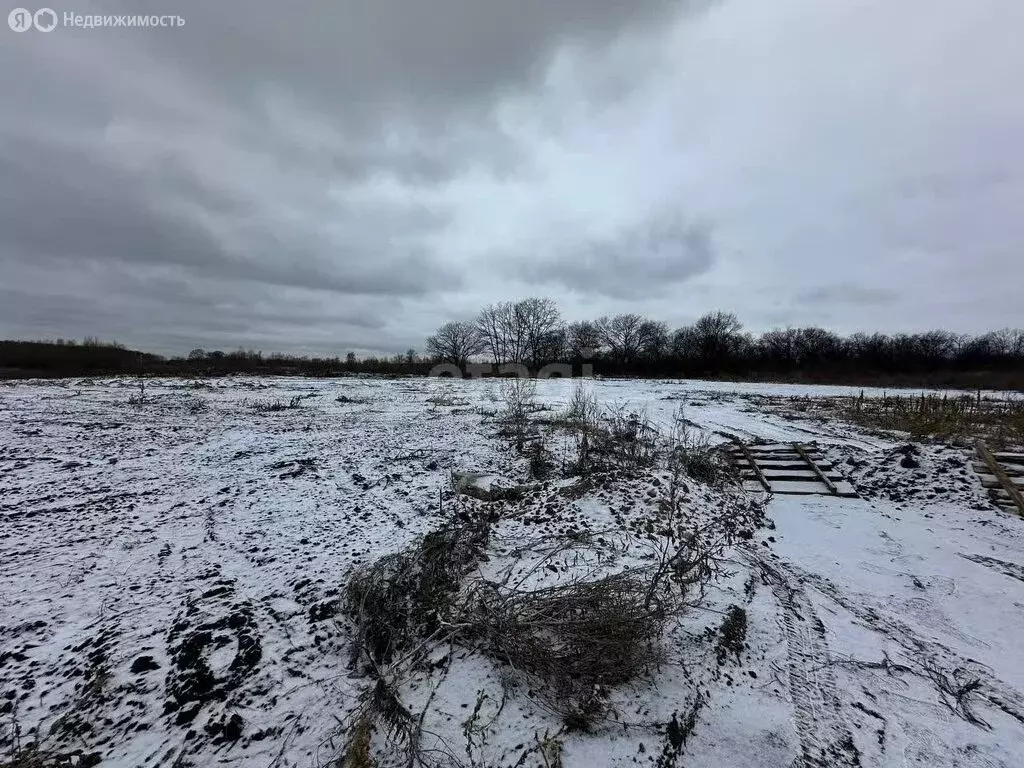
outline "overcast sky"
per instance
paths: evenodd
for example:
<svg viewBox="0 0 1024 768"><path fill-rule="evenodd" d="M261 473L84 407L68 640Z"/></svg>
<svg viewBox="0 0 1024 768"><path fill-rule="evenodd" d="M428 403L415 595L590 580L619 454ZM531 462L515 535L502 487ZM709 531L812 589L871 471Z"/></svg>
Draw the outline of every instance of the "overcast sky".
<svg viewBox="0 0 1024 768"><path fill-rule="evenodd" d="M555 297L568 320L633 310L682 326L711 308L734 310L751 330L816 323L842 331L944 328L968 332L1024 324L1024 3L1019 0L426 0L99 0L67 6L52 2L56 14L178 13L182 28L0 31L0 338L100 337L167 354L201 347L337 353L421 349L424 336L444 319L472 316L483 303L532 295Z"/></svg>

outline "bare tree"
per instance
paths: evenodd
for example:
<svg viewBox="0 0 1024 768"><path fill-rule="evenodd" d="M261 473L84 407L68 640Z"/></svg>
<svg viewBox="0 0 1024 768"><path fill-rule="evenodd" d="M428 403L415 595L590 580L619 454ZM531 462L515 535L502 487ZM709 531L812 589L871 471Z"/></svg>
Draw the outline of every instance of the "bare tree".
<svg viewBox="0 0 1024 768"><path fill-rule="evenodd" d="M734 313L715 311L707 314L698 319L693 328L693 340L697 353L705 365L715 370L720 369L743 344L742 325Z"/></svg>
<svg viewBox="0 0 1024 768"><path fill-rule="evenodd" d="M552 347L556 336L562 325L559 309L553 299L532 297L519 301L514 305L515 327L519 337L515 346L522 354L522 359L512 360L518 363L530 363L535 370L539 367L546 351Z"/></svg>
<svg viewBox="0 0 1024 768"><path fill-rule="evenodd" d="M476 325L470 322L452 321L441 326L434 335L427 338L426 347L429 354L444 361L449 362L461 368L465 367L471 357L482 352L485 346Z"/></svg>
<svg viewBox="0 0 1024 768"><path fill-rule="evenodd" d="M476 321L477 332L484 346L485 350L489 352L495 365L505 362L508 354L507 350L506 331L509 326L508 316L510 304L506 303L487 305L480 312Z"/></svg>
<svg viewBox="0 0 1024 768"><path fill-rule="evenodd" d="M638 330L638 345L640 354L648 360L658 360L664 357L670 346L669 328L666 323L652 320L644 320Z"/></svg>
<svg viewBox="0 0 1024 768"><path fill-rule="evenodd" d="M637 357L640 347L640 329L643 323L643 318L639 315L632 313L618 315L612 318L604 317L600 318L597 323L603 343L609 348L613 358L620 362L629 362Z"/></svg>
<svg viewBox="0 0 1024 768"><path fill-rule="evenodd" d="M574 359L588 359L595 356L602 345L602 339L599 327L595 322L589 321L571 322L566 328L566 345L569 355Z"/></svg>
<svg viewBox="0 0 1024 768"><path fill-rule="evenodd" d="M503 302L485 307L478 316L476 326L485 350L489 352L495 364L509 363L539 367L540 362L555 349L560 348L562 323L557 305L552 299L532 297L515 302Z"/></svg>
<svg viewBox="0 0 1024 768"><path fill-rule="evenodd" d="M478 332L483 340L486 350L490 352L494 364L509 363L522 364L526 359L526 334L523 324L523 316L517 309L518 305L511 302L502 302L484 307L477 319L476 325Z"/></svg>

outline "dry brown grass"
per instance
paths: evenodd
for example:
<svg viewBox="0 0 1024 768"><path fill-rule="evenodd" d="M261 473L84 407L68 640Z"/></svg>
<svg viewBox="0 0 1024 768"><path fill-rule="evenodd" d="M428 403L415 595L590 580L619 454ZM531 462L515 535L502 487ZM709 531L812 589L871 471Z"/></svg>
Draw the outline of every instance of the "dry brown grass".
<svg viewBox="0 0 1024 768"><path fill-rule="evenodd" d="M1021 444L1024 440L1024 399L996 400L982 397L980 393L976 396L925 395L917 396L886 396L881 398L852 397L844 412L850 420L865 426L907 432L915 438L984 438L998 445Z"/></svg>
<svg viewBox="0 0 1024 768"><path fill-rule="evenodd" d="M1024 398L1008 397L1004 399L972 395L933 394L915 395L886 395L882 397L865 397L863 393L856 397L790 398L781 402L769 400L771 404L781 408L783 415L797 413L803 416L832 416L872 429L904 432L916 439L968 440L978 438L987 439L996 449L1024 445Z"/></svg>

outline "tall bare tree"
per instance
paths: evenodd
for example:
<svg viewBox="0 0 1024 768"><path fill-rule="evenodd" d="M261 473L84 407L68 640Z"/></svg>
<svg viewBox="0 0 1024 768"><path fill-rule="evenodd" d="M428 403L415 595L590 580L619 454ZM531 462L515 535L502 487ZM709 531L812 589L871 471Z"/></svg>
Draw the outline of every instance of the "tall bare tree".
<svg viewBox="0 0 1024 768"><path fill-rule="evenodd" d="M640 347L640 329L644 320L640 315L632 313L625 313L611 318L603 317L598 320L597 324L603 343L608 347L613 358L619 362L628 362L633 360L637 357Z"/></svg>
<svg viewBox="0 0 1024 768"><path fill-rule="evenodd" d="M553 299L532 297L519 301L514 305L515 325L520 338L516 347L523 357L512 362L529 363L535 369L539 367L543 359L556 344L558 333L562 326L560 311Z"/></svg>
<svg viewBox="0 0 1024 768"><path fill-rule="evenodd" d="M536 368L547 355L560 344L561 317L557 306L552 299L532 297L515 302L504 302L487 306L478 315L476 326L485 347L495 364L508 363L531 365Z"/></svg>
<svg viewBox="0 0 1024 768"><path fill-rule="evenodd" d="M597 323L585 320L571 323L567 326L566 335L566 343L568 354L574 359L589 359L595 356L602 346L602 337Z"/></svg>
<svg viewBox="0 0 1024 768"><path fill-rule="evenodd" d="M510 304L506 303L487 305L480 312L476 321L476 329L485 349L491 356L492 362L496 365L505 361L508 354L507 331L510 325L508 319Z"/></svg>
<svg viewBox="0 0 1024 768"><path fill-rule="evenodd" d="M481 353L484 349L484 344L477 327L473 322L453 321L444 324L431 336L426 341L426 348L429 354L444 361L449 362L461 368L465 367L471 357Z"/></svg>
<svg viewBox="0 0 1024 768"><path fill-rule="evenodd" d="M645 320L640 324L638 331L639 340L638 345L640 354L647 360L658 360L666 356L670 346L670 332L667 324L661 321Z"/></svg>

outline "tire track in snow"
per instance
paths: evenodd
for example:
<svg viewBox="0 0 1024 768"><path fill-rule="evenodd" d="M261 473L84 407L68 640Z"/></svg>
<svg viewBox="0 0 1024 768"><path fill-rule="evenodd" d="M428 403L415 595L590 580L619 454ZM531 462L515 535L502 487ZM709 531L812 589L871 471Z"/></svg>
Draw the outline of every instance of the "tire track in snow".
<svg viewBox="0 0 1024 768"><path fill-rule="evenodd" d="M942 667L945 674L951 675L957 670L967 670L982 683L977 693L990 704L1024 725L1024 695L992 674L989 668L973 660L964 658L938 641L924 639L909 625L891 616L884 616L876 609L866 604L858 602L825 577L803 571L788 563L785 567L803 582L810 583L813 588L839 605L870 628L881 633L908 651L910 659L925 659Z"/></svg>
<svg viewBox="0 0 1024 768"><path fill-rule="evenodd" d="M965 559L980 564L998 571L1007 576L1024 582L1024 566L994 558L982 555L974 554L969 555L965 554L960 555Z"/></svg>
<svg viewBox="0 0 1024 768"><path fill-rule="evenodd" d="M789 684L801 754L795 766L802 768L823 768L839 766L861 766L860 756L842 713L834 674L830 662L824 626L806 595L784 572L753 553L749 553L771 587L782 610L782 620L788 647Z"/></svg>

